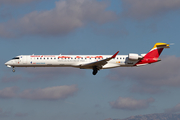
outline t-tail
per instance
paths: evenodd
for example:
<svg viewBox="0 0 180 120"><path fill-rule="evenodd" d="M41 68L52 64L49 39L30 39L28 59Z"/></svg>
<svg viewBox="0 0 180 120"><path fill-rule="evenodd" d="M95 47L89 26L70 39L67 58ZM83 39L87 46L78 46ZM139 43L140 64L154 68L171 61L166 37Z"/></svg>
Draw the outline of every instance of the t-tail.
<svg viewBox="0 0 180 120"><path fill-rule="evenodd" d="M164 48L170 48L169 45L170 44L164 43L156 43L152 49L140 60L135 64L135 66L139 66L147 64L150 64L156 62L161 61L161 59L159 59L159 57Z"/></svg>

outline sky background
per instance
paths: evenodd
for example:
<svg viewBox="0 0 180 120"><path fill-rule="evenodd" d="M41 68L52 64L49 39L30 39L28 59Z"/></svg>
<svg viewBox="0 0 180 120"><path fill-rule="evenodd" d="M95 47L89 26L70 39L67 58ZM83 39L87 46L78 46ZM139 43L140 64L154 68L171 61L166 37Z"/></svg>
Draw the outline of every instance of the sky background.
<svg viewBox="0 0 180 120"><path fill-rule="evenodd" d="M179 94L180 88L180 57L179 53L180 35L180 0L0 0L0 70L0 120L84 120L105 120L118 118L120 119L135 115L139 115L157 113L176 113L180 112L180 98ZM140 54L147 53L153 46L157 42L174 43L170 49L165 49L160 57L162 61L154 64L141 67L129 68L117 68L99 71L96 76L92 76L92 70L84 70L73 68L17 68L14 74L11 68L7 68L3 63L18 55L29 55L33 54L48 55L54 54L73 55L112 55L118 51L120 55L125 55L129 53L136 53Z"/></svg>

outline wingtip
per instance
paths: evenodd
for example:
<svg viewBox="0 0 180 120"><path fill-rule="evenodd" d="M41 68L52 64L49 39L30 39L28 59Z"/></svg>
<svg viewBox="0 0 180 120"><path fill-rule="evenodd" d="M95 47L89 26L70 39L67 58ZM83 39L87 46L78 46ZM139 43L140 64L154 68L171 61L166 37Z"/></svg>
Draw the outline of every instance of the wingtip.
<svg viewBox="0 0 180 120"><path fill-rule="evenodd" d="M118 50L111 58L115 58L116 56L119 52Z"/></svg>

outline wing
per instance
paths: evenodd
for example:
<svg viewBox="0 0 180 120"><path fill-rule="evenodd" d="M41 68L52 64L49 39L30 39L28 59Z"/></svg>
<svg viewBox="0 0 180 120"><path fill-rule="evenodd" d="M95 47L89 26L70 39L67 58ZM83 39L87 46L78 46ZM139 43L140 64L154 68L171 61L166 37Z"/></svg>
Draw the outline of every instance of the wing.
<svg viewBox="0 0 180 120"><path fill-rule="evenodd" d="M111 57L98 61L86 64L81 64L80 67L82 69L91 69L95 66L99 69L101 69L103 65L104 66L106 63L107 65L107 62L116 57L116 56L119 52L120 51L117 52Z"/></svg>

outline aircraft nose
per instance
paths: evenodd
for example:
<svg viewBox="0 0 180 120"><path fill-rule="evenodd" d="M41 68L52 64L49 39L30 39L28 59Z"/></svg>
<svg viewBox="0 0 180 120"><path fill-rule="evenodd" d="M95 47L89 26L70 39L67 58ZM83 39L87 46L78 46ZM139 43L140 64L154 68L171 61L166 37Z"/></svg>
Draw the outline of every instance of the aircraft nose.
<svg viewBox="0 0 180 120"><path fill-rule="evenodd" d="M6 62L5 64L7 67L8 63L8 62Z"/></svg>
<svg viewBox="0 0 180 120"><path fill-rule="evenodd" d="M11 61L7 61L5 64L6 66L10 65Z"/></svg>

